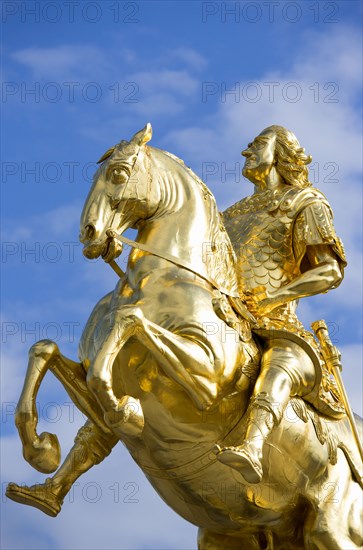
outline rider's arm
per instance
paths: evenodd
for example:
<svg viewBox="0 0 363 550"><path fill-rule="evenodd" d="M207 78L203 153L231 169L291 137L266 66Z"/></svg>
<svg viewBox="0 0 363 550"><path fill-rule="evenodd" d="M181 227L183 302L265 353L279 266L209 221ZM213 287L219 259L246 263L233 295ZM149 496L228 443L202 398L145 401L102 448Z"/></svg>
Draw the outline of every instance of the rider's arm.
<svg viewBox="0 0 363 550"><path fill-rule="evenodd" d="M295 278L275 291L264 294L258 302L258 311L267 314L275 308L293 300L326 292L339 285L343 277L343 272L346 262L343 246L334 229L331 209L325 200L318 200L304 208L295 220L293 236L293 248L296 262L300 272Z"/></svg>
<svg viewBox="0 0 363 550"><path fill-rule="evenodd" d="M306 250L306 258L310 264L310 268L290 282L274 292L270 292L267 298L261 301L259 305L265 312L270 311L276 307L285 303L293 300L326 292L340 283L343 278L337 257L329 245L317 245L313 246L308 246Z"/></svg>

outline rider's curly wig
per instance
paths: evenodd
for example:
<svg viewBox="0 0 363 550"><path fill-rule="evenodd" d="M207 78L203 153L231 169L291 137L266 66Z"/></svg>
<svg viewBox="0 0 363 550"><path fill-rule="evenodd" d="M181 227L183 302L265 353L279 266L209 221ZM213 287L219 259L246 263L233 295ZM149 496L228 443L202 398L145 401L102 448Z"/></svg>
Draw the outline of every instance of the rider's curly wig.
<svg viewBox="0 0 363 550"><path fill-rule="evenodd" d="M275 133L276 137L276 141L275 148L276 156L275 160L276 164L276 169L286 184L293 186L302 188L312 186L308 178L308 170L307 166L312 160L311 156L305 154L305 149L301 147L294 133L281 126L273 125L264 130L264 132L271 131Z"/></svg>

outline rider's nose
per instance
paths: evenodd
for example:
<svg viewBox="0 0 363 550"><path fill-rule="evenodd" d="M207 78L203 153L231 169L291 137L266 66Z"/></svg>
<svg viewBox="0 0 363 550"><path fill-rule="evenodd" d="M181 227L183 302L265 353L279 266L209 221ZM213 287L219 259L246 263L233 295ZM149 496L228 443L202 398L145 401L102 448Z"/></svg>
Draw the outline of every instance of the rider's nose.
<svg viewBox="0 0 363 550"><path fill-rule="evenodd" d="M247 157L251 155L251 151L250 153L249 149L246 149L242 151L241 154L242 156Z"/></svg>

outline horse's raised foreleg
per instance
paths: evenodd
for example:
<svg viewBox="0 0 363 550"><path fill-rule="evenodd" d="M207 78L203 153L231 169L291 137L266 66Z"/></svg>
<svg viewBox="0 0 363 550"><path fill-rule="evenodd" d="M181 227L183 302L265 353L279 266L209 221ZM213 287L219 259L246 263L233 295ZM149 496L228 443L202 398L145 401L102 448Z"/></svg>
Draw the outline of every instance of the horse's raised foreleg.
<svg viewBox="0 0 363 550"><path fill-rule="evenodd" d="M183 334L176 334L159 326L150 321L146 320L140 308L133 306L124 308L115 314L114 321L114 328L104 342L93 364L88 371L87 382L104 409L107 424L112 426L113 432L122 434L129 430L129 435L138 435L142 432L143 420L141 406L139 401L129 396L124 396L120 399L115 396L112 387L112 369L115 358L126 341L132 336L140 341L155 356L167 375L183 387L200 410L205 410L214 403L222 382L216 374L223 369L224 362L222 348L216 340L213 346L201 329L198 336L190 334L188 338L187 325ZM230 352L229 360L234 364L237 359L238 351L238 344Z"/></svg>
<svg viewBox="0 0 363 550"><path fill-rule="evenodd" d="M24 458L36 469L44 473L49 473L56 470L60 461L60 447L57 437L53 434L45 432L38 436L36 429L38 421L36 406L36 396L42 381L47 370L51 370L56 377L60 380L72 400L80 410L98 426L101 431L107 435L111 433L104 421L101 409L95 398L89 392L86 382L86 372L82 364L73 361L61 355L57 345L49 340L43 340L33 345L29 352L29 362L21 396L18 403L15 415L15 421L23 446Z"/></svg>
<svg viewBox="0 0 363 550"><path fill-rule="evenodd" d="M119 352L128 339L138 331L138 325L132 315L125 314L125 309L128 314L131 309L125 306L122 309L113 313L110 319L110 327L107 335L99 349L97 354L88 371L87 376L87 384L97 399L103 410L104 415L104 419L113 432L117 434L122 438L123 435L139 436L142 432L144 424L144 418L139 400L129 396L116 397L112 387L112 369L116 358Z"/></svg>
<svg viewBox="0 0 363 550"><path fill-rule="evenodd" d="M222 372L229 370L225 368L225 358L222 346L218 339L206 334L201 324L197 329L195 324L191 330L187 325L178 327L178 333L166 329L145 318L139 308L135 308L132 316L138 329L135 333L135 337L151 351L162 367L166 375L182 386L196 405L199 410L205 410L213 405L225 380L222 376ZM228 360L230 365L235 365L238 357L239 344L237 335L233 345L228 348L229 355Z"/></svg>
<svg viewBox="0 0 363 550"><path fill-rule="evenodd" d="M60 462L60 450L57 436L45 432L39 436L36 434L37 418L35 399L42 380L47 370L51 370L61 382L77 407L91 419L78 431L74 445L56 474L44 483L28 487L23 484L20 486L14 483L9 483L6 495L17 502L33 506L54 517L59 513L64 498L78 477L107 457L118 440L104 422L102 411L96 399L90 394L86 382L86 371L81 363L77 363L61 355L56 344L48 340L36 343L29 351L29 363L22 393L17 407L15 419L23 445L23 453L26 460L35 468L44 473L54 472Z"/></svg>

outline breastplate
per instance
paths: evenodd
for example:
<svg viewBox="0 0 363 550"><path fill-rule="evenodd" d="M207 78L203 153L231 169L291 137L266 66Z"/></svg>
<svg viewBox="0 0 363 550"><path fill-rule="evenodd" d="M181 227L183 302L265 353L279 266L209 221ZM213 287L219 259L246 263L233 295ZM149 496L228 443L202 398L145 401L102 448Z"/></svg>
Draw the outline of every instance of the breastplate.
<svg viewBox="0 0 363 550"><path fill-rule="evenodd" d="M239 290L241 294L247 290L251 290L259 286L264 286L269 291L274 291L294 278L299 271L294 257L292 237L293 233L293 217L289 216L288 204L283 209L284 197L277 199L273 193L268 192L252 196L239 202L226 212L225 221L225 226L231 240L237 256Z"/></svg>

